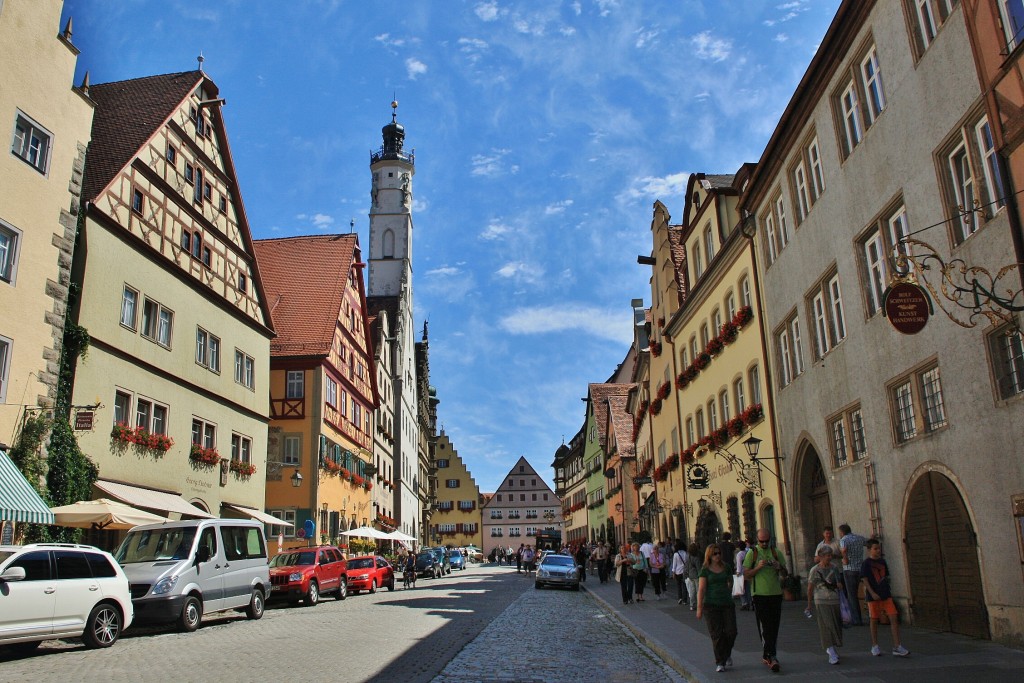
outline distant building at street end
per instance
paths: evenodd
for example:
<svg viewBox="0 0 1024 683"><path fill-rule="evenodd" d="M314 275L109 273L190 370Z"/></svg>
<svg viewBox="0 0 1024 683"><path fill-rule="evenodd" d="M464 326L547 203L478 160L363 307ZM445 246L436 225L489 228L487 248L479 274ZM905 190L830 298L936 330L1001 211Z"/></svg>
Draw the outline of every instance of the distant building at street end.
<svg viewBox="0 0 1024 683"><path fill-rule="evenodd" d="M517 549L521 544L533 545L533 538L538 530L562 530L561 501L524 457L520 457L482 509L483 551L487 556L491 549L498 547Z"/></svg>
<svg viewBox="0 0 1024 683"><path fill-rule="evenodd" d="M437 436L434 453L438 481L436 506L430 527L431 543L454 547L472 545L482 549L482 534L481 513L482 497L473 477L443 428Z"/></svg>

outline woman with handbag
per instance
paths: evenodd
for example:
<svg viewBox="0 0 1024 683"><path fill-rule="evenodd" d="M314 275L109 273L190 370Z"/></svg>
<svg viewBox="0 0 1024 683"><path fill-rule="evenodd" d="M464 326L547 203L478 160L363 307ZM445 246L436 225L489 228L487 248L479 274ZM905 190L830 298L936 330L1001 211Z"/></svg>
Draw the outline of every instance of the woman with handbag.
<svg viewBox="0 0 1024 683"><path fill-rule="evenodd" d="M843 634L840 613L840 574L832 563L834 553L828 544L819 544L816 554L817 562L809 572L807 580L807 607L804 613L810 615L812 600L814 604L821 645L828 655L829 663L833 665L840 663L836 648L843 646Z"/></svg>
<svg viewBox="0 0 1024 683"><path fill-rule="evenodd" d="M662 592L666 590L665 583L666 562L662 543L658 542L653 545L649 562L650 580L655 592L657 601L662 599Z"/></svg>
<svg viewBox="0 0 1024 683"><path fill-rule="evenodd" d="M629 556L633 573L634 590L636 602L645 602L643 595L644 590L647 581L649 568L646 557L641 553L639 543L633 542Z"/></svg>
<svg viewBox="0 0 1024 683"><path fill-rule="evenodd" d="M712 640L717 672L724 672L731 663L731 653L737 634L735 607L732 594L733 575L730 566L724 561L721 548L718 544L711 544L706 549L704 562L699 574L696 617L699 621L706 614L708 631Z"/></svg>
<svg viewBox="0 0 1024 683"><path fill-rule="evenodd" d="M677 541L671 564L671 572L677 583L678 597L678 604L681 605L685 602L689 602L690 596L685 585L687 574L687 560L688 558L686 548L682 541Z"/></svg>
<svg viewBox="0 0 1024 683"><path fill-rule="evenodd" d="M621 593L623 604L629 604L633 603L632 596L633 585L629 546L624 544L614 558L615 580L620 583Z"/></svg>

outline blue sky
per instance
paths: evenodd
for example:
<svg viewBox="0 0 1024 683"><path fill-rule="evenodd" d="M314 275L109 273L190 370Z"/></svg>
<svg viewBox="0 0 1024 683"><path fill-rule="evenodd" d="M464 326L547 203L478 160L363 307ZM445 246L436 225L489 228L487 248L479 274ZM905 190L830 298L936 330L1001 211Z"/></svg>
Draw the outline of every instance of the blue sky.
<svg viewBox="0 0 1024 683"><path fill-rule="evenodd" d="M348 231L353 218L363 246L367 244L370 179L369 152L379 147L393 96L416 158L413 265L417 331L430 322L431 380L440 397L439 420L483 490L492 492L520 455L525 456L550 484L552 453L582 425L587 383L605 381L625 355L632 338L630 299L650 301L649 268L636 264L636 255L651 253L651 204L660 199L678 221L686 177L690 172L733 173L745 162L757 160L838 7L838 0L794 0L789 2L644 0L436 0L376 2L357 0L274 2L267 0L65 0L64 16L74 16L74 43L81 49L76 84L88 69L92 84L194 69L201 51L205 69L227 100L224 115L247 213L255 238Z"/></svg>

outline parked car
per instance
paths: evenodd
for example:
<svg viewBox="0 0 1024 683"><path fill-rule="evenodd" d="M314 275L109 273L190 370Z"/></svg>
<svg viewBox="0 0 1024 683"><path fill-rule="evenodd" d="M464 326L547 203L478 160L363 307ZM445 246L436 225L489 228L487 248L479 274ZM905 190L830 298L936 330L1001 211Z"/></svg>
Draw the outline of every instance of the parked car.
<svg viewBox="0 0 1024 683"><path fill-rule="evenodd" d="M473 545L470 545L465 548L465 554L470 562L483 562L484 556L480 549Z"/></svg>
<svg viewBox="0 0 1024 683"><path fill-rule="evenodd" d="M287 599L292 606L302 600L305 606L315 606L323 595L332 595L338 600L344 600L347 595L346 561L339 549L333 546L320 546L287 550L274 557L270 564L270 577L273 591L269 597L273 599Z"/></svg>
<svg viewBox="0 0 1024 683"><path fill-rule="evenodd" d="M113 555L128 577L137 622L160 623L175 622L180 630L187 632L197 630L204 614L226 610L244 610L249 619L259 619L263 616L266 597L271 590L266 544L262 524L253 520L231 519L195 519L134 527Z"/></svg>
<svg viewBox="0 0 1024 683"><path fill-rule="evenodd" d="M441 565L436 554L429 549L419 551L416 557L416 575L434 578L441 576L443 572Z"/></svg>
<svg viewBox="0 0 1024 683"><path fill-rule="evenodd" d="M457 569L462 570L466 570L466 559L461 550L457 549L453 549L449 553L450 566L452 570Z"/></svg>
<svg viewBox="0 0 1024 683"><path fill-rule="evenodd" d="M578 591L580 582L579 568L576 564L575 559L568 555L552 553L546 553L536 568L535 588L539 589L543 586L549 585L556 586L566 586Z"/></svg>
<svg viewBox="0 0 1024 683"><path fill-rule="evenodd" d="M393 591L395 587L394 568L384 557L370 555L348 558L347 565L348 591L354 594L366 589L369 593L375 593L378 587L387 587L388 591Z"/></svg>
<svg viewBox="0 0 1024 683"><path fill-rule="evenodd" d="M38 647L43 640L80 637L88 648L106 648L114 644L122 633L133 621L134 613L127 576L110 554L91 546L68 544L31 544L23 546L0 545L0 645L11 645L19 650L28 651Z"/></svg>
<svg viewBox="0 0 1024 683"><path fill-rule="evenodd" d="M431 549L437 557L437 558L441 568L441 574L451 574L452 569L451 568L449 550L444 547L438 547Z"/></svg>

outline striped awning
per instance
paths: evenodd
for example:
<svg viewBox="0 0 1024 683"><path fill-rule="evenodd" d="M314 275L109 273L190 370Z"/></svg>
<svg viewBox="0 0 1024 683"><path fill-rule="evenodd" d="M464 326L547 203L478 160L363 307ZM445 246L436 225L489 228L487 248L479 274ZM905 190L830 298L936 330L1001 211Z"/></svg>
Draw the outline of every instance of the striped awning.
<svg viewBox="0 0 1024 683"><path fill-rule="evenodd" d="M54 525L54 515L46 504L16 466L8 457L5 452L0 451L0 520Z"/></svg>

